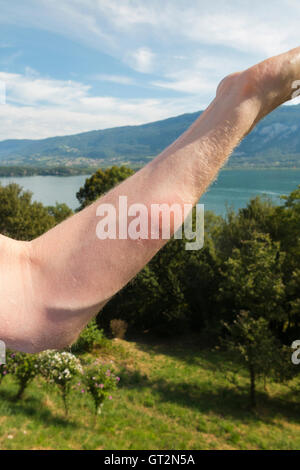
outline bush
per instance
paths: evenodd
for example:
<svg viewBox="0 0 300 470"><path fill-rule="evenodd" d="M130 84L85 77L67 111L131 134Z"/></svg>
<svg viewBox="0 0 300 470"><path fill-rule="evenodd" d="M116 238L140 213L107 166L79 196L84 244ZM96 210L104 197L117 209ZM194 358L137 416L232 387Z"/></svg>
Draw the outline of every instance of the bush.
<svg viewBox="0 0 300 470"><path fill-rule="evenodd" d="M5 364L1 364L0 367L0 385L2 382L3 378L7 375L8 371L7 365Z"/></svg>
<svg viewBox="0 0 300 470"><path fill-rule="evenodd" d="M111 392L115 390L120 378L115 375L114 371L110 365L106 364L100 364L99 362L95 362L89 366L88 366L84 373L83 378L83 383L85 386L86 390L92 397L94 403L95 409L95 415L100 414L101 412L101 408L106 398L112 399ZM82 392L85 392L85 389L82 389Z"/></svg>
<svg viewBox="0 0 300 470"><path fill-rule="evenodd" d="M119 338L122 339L124 338L128 327L128 323L125 321L121 319L114 319L110 321L110 326L112 334L115 338Z"/></svg>
<svg viewBox="0 0 300 470"><path fill-rule="evenodd" d="M87 325L80 335L77 341L73 344L71 348L72 352L82 353L85 352L91 352L95 346L99 345L105 341L103 330L100 331L94 318L88 325Z"/></svg>
<svg viewBox="0 0 300 470"><path fill-rule="evenodd" d="M18 352L12 353L8 356L5 372L13 375L17 382L19 386L18 391L16 395L16 401L22 398L26 388L33 379L39 372L39 367L37 355Z"/></svg>
<svg viewBox="0 0 300 470"><path fill-rule="evenodd" d="M39 368L42 375L51 383L57 384L61 392L66 416L68 413L68 399L71 383L75 376L83 373L83 372L80 360L72 354L68 352L58 352L54 350L48 350L39 354Z"/></svg>

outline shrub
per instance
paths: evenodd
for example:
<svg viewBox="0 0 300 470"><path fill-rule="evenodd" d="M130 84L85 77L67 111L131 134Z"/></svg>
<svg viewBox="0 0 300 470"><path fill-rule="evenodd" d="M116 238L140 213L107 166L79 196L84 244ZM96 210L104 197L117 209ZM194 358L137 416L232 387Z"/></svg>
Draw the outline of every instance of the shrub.
<svg viewBox="0 0 300 470"><path fill-rule="evenodd" d="M1 364L0 367L0 384L1 384L5 376L7 375L8 371L7 364Z"/></svg>
<svg viewBox="0 0 300 470"><path fill-rule="evenodd" d="M66 416L68 413L68 399L71 383L75 376L83 373L83 372L80 360L72 354L68 352L58 352L54 350L48 350L39 354L39 366L41 374L51 383L55 383L59 388L61 392Z"/></svg>
<svg viewBox="0 0 300 470"><path fill-rule="evenodd" d="M39 372L39 367L38 362L37 355L32 354L28 354L20 352L16 352L8 355L5 371L13 375L17 382L19 386L15 399L18 400L22 398L26 388L33 379Z"/></svg>
<svg viewBox="0 0 300 470"><path fill-rule="evenodd" d="M110 329L111 327L112 335L116 338L124 339L128 326L128 323L125 321L121 319L114 319L110 321Z"/></svg>
<svg viewBox="0 0 300 470"><path fill-rule="evenodd" d="M86 389L82 389L82 393L86 391L92 396L95 408L95 415L100 414L101 412L101 408L106 398L112 399L111 393L115 390L120 379L119 377L115 375L114 371L110 365L106 364L101 364L98 362L96 362L88 366L83 375L83 383Z"/></svg>
<svg viewBox="0 0 300 470"><path fill-rule="evenodd" d="M89 323L81 333L77 341L73 344L71 348L72 352L82 353L83 352L91 352L95 346L99 345L105 341L103 330L99 330L95 319Z"/></svg>

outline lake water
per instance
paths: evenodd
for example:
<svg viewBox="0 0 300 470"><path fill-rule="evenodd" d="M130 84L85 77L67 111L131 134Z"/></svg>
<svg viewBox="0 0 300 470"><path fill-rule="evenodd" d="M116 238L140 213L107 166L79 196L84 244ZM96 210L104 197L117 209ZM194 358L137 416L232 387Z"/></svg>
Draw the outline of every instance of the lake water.
<svg viewBox="0 0 300 470"><path fill-rule="evenodd" d="M288 194L300 184L300 169L295 170L225 170L221 172L218 178L211 186L205 195L201 198L200 202L205 204L205 210L212 210L217 214L224 215L226 211L226 205L232 206L236 210L241 207L245 207L249 200L257 195L266 195L272 199L275 203L280 204L279 195ZM1 177L0 181L4 186L10 182L16 182L25 189L33 192L33 199L41 202L46 205L54 205L56 201L60 203L64 202L74 210L79 205L76 197L76 193L83 184L85 180L88 176L83 175L79 176L62 177L50 176L12 177Z"/></svg>

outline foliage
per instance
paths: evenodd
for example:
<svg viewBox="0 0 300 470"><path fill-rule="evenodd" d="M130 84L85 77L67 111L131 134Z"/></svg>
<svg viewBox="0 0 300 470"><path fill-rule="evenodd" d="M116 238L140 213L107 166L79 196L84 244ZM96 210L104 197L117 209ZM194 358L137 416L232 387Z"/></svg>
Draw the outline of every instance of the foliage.
<svg viewBox="0 0 300 470"><path fill-rule="evenodd" d="M68 352L60 352L53 350L48 350L39 354L39 369L41 374L51 383L55 383L59 388L61 392L66 414L68 414L68 396L70 391L70 387L73 380L77 375L82 374L83 371L81 363L77 357Z"/></svg>
<svg viewBox="0 0 300 470"><path fill-rule="evenodd" d="M224 342L230 350L237 352L245 364L248 370L250 378L250 403L252 407L256 407L256 384L259 376L267 377L274 373L274 366L279 364L274 361L280 351L280 343L273 335L270 330L268 321L261 317L253 318L249 312L245 311L241 311L231 325L225 323L226 328L230 336L226 338Z"/></svg>
<svg viewBox="0 0 300 470"><path fill-rule="evenodd" d="M59 204L58 202L55 206L48 206L47 209L49 214L54 217L56 224L60 223L61 222L72 215L73 211L64 203Z"/></svg>
<svg viewBox="0 0 300 470"><path fill-rule="evenodd" d="M83 377L83 383L86 389L82 389L83 394L86 390L91 396L93 400L95 409L95 414L100 414L105 399L112 399L111 393L115 390L120 379L115 373L113 369L111 364L104 364L99 361L95 361L95 362L91 364L85 369Z"/></svg>
<svg viewBox="0 0 300 470"><path fill-rule="evenodd" d="M284 293L284 286L281 268L284 255L280 250L279 244L272 242L269 235L254 232L250 240L241 240L241 248L234 248L232 252L232 256L225 261L222 273L222 279L219 290L222 301L226 301L231 300L236 311L243 309L248 310L256 317L260 316L278 321L285 312L281 312L280 303L283 299Z"/></svg>
<svg viewBox="0 0 300 470"><path fill-rule="evenodd" d="M103 330L100 331L94 318L83 330L80 335L76 342L71 346L72 352L79 353L87 352L91 352L95 347L101 345L105 340Z"/></svg>
<svg viewBox="0 0 300 470"><path fill-rule="evenodd" d="M119 167L113 166L104 170L100 169L95 172L91 177L87 178L83 187L77 192L76 196L80 204L79 211L85 207L90 204L94 201L100 196L107 192L115 186L133 174L135 174L133 170L127 167L123 166Z"/></svg>
<svg viewBox="0 0 300 470"><path fill-rule="evenodd" d="M47 208L40 203L31 201L32 197L32 193L28 191L24 191L20 186L14 183L12 183L4 187L0 185L0 233L7 236L20 240L30 240L40 235L55 225L55 218L49 214Z"/></svg>
<svg viewBox="0 0 300 470"><path fill-rule="evenodd" d="M18 400L22 398L25 390L31 381L38 375L39 371L39 366L38 361L36 355L32 355L20 352L16 352L9 354L6 366L6 371L10 374L12 374L17 382L19 387L15 398Z"/></svg>
<svg viewBox="0 0 300 470"><path fill-rule="evenodd" d="M32 201L32 193L29 191L24 191L22 187L17 184L12 183L2 187L0 182L0 233L18 240L31 240L39 236L72 214L72 210L65 204L56 204L56 206L45 207L42 203Z"/></svg>

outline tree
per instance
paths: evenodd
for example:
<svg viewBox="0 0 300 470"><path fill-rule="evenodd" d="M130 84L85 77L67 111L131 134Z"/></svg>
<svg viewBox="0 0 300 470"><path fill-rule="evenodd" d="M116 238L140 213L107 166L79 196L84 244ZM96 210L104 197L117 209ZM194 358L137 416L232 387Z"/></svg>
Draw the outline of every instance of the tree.
<svg viewBox="0 0 300 470"><path fill-rule="evenodd" d="M45 207L42 203L32 201L32 193L29 191L24 191L22 187L15 183L11 183L6 186L0 186L0 233L15 239L27 241L31 240L39 236L73 213L71 209L65 204L57 204L54 206Z"/></svg>
<svg viewBox="0 0 300 470"><path fill-rule="evenodd" d="M15 399L18 400L22 398L25 390L38 373L38 364L37 355L18 352L11 354L7 365L8 367L8 372L13 375L16 380L18 384L18 390Z"/></svg>
<svg viewBox="0 0 300 470"><path fill-rule="evenodd" d="M220 221L218 229L214 234L214 238L218 254L223 261L231 257L233 248L241 248L243 240L250 240L255 232L269 234L273 232L274 216L276 208L269 199L258 196L252 199L251 199L245 208L241 208L237 213L232 209L229 208L227 212L226 218Z"/></svg>
<svg viewBox="0 0 300 470"><path fill-rule="evenodd" d="M241 311L231 325L224 323L229 335L224 342L229 349L238 353L248 370L250 378L250 404L253 409L256 405L256 390L257 378L260 376L267 376L272 374L274 367L279 361L274 362L274 358L280 353L281 346L279 342L270 331L268 321L263 317L253 318L250 312L246 311Z"/></svg>
<svg viewBox="0 0 300 470"><path fill-rule="evenodd" d="M49 214L54 217L56 224L60 223L61 222L72 215L73 213L72 209L71 209L64 203L56 203L56 205L54 206L48 206L47 209Z"/></svg>
<svg viewBox="0 0 300 470"><path fill-rule="evenodd" d="M241 310L247 310L256 318L262 317L277 324L285 321L286 317L282 308L282 303L284 299L285 289L282 277L282 265L284 257L284 253L280 252L280 248L279 243L272 242L269 235L255 232L251 240L241 240L241 248L234 248L232 252L232 256L227 259L222 270L222 278L219 291L221 301L228 308L231 304L231 308L237 313Z"/></svg>
<svg viewBox="0 0 300 470"><path fill-rule="evenodd" d="M4 187L0 185L0 233L7 236L20 240L30 240L37 237L55 225L55 219L41 203L36 202L32 202L32 193L28 191L24 191L18 184L12 183Z"/></svg>
<svg viewBox="0 0 300 470"><path fill-rule="evenodd" d="M76 196L80 204L78 211L82 209L93 202L100 196L107 192L115 186L123 181L134 173L133 169L123 166L119 167L113 166L104 170L100 169L95 172L91 177L86 179L85 183L76 194Z"/></svg>

